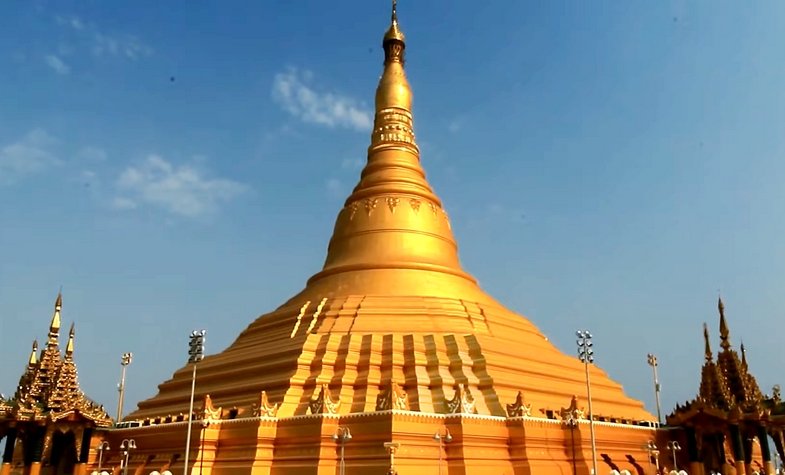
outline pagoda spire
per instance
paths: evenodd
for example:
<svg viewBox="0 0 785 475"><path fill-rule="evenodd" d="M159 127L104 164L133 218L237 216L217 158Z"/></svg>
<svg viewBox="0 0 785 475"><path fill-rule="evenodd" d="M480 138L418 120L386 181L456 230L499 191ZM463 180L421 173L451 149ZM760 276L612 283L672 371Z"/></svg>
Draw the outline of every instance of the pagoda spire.
<svg viewBox="0 0 785 475"><path fill-rule="evenodd" d="M48 345L57 345L61 323L62 294L63 293L59 292L58 293L54 307L53 315L50 323L49 332L48 337L49 335Z"/></svg>
<svg viewBox="0 0 785 475"><path fill-rule="evenodd" d="M458 256L457 245L441 201L430 187L420 162L420 152L415 139L412 109L412 91L404 70L406 42L398 20L397 2L393 0L390 24L383 37L384 62L383 71L376 90L374 122L366 163L359 181L338 215L323 269L309 279L306 293L319 293L322 288L338 288L358 294L368 294L376 283L382 284L385 291L401 295L431 295L448 291L467 297L480 292L473 277L462 269ZM372 274L381 278L367 278Z"/></svg>
<svg viewBox="0 0 785 475"><path fill-rule="evenodd" d="M38 358L37 354L38 350L38 344L37 340L33 340L32 348L30 356L28 362L28 367L32 368L33 367L38 363Z"/></svg>
<svg viewBox="0 0 785 475"><path fill-rule="evenodd" d="M74 346L75 326L73 322L72 323L69 332L69 337L67 345L65 351L65 359L69 360L73 358L72 357L74 350Z"/></svg>
<svg viewBox="0 0 785 475"><path fill-rule="evenodd" d="M703 326L704 342L704 349L705 359L707 363L713 361L713 356L710 344L708 326L705 322Z"/></svg>
<svg viewBox="0 0 785 475"><path fill-rule="evenodd" d="M729 329L727 324L724 310L725 310L724 304L720 295L718 299L718 309L720 317L720 321L719 325L720 329L720 345L723 350L729 350L731 346L729 339Z"/></svg>

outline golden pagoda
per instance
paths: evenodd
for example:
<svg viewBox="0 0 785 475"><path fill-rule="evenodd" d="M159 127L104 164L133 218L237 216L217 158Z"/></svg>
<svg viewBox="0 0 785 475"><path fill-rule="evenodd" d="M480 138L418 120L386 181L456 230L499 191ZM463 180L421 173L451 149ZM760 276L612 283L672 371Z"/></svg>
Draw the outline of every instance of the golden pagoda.
<svg viewBox="0 0 785 475"><path fill-rule="evenodd" d="M96 467L100 442L116 448L133 439L136 449L101 453L104 466L141 475L166 471L196 474L406 475L449 474L588 474L596 463L598 474L613 470L652 474L656 469L646 445L656 437L657 420L602 370L561 352L526 318L507 309L479 287L476 280L462 268L447 212L427 181L414 135L411 90L404 71L405 40L393 2L391 23L383 38L384 69L376 91L374 123L366 163L358 182L338 214L323 268L309 279L304 289L273 311L254 320L227 349L196 363L196 411L190 412L193 365L186 365L159 386L158 395L139 403L136 411L91 440L90 467ZM591 414L587 394L586 377L591 378Z"/></svg>
<svg viewBox="0 0 785 475"><path fill-rule="evenodd" d="M776 451L781 459L785 459L785 404L781 400L779 385L773 388L771 395L763 395L757 382L749 370L744 344L740 345L741 357L730 343L730 331L726 320L724 303L720 297L718 303L720 343L720 349L715 360L711 347L708 328L704 323L704 345L705 361L702 367L699 390L696 398L683 404L677 405L673 413L667 417L668 425L679 428L673 433L685 444L686 452L680 455L684 466L689 466L691 474L730 473L752 475L758 473L774 474L775 470L769 443L769 436L774 442Z"/></svg>
<svg viewBox="0 0 785 475"><path fill-rule="evenodd" d="M0 438L5 437L6 441L0 474L21 473L29 475L83 473L97 430L112 426L113 422L102 406L87 398L80 390L76 366L73 359L75 331L72 323L64 354L60 353L59 338L61 323L62 295L58 294L49 328L47 345L39 351L37 341L33 342L31 353L14 395L8 399L0 398Z"/></svg>

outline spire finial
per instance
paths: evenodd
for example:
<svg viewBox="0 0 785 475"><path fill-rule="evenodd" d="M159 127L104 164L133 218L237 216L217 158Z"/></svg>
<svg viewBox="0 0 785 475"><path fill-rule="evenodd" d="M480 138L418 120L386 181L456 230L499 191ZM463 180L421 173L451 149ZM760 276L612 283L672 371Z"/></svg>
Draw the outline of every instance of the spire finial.
<svg viewBox="0 0 785 475"><path fill-rule="evenodd" d="M707 362L711 362L713 359L710 343L708 326L704 321L703 327L705 351L705 358Z"/></svg>
<svg viewBox="0 0 785 475"><path fill-rule="evenodd" d="M731 347L729 340L729 331L724 312L725 308L721 296L720 296L718 300L718 308L720 316L720 338L721 342L720 345L723 350L727 350Z"/></svg>
<svg viewBox="0 0 785 475"><path fill-rule="evenodd" d="M74 348L75 326L76 325L72 322L69 332L69 339L66 347L65 354L66 357L69 357L73 354Z"/></svg>
<svg viewBox="0 0 785 475"><path fill-rule="evenodd" d="M58 295L56 299L53 315L50 323L49 334L49 343L52 344L52 343L56 344L59 334L61 323L61 319L60 314L62 306L62 293L58 291Z"/></svg>
<svg viewBox="0 0 785 475"><path fill-rule="evenodd" d="M37 364L37 358L38 344L37 340L34 340L32 346L31 355L30 353L29 362L29 366L33 366Z"/></svg>
<svg viewBox="0 0 785 475"><path fill-rule="evenodd" d="M391 19L392 23L397 23L397 0L392 0L392 10Z"/></svg>
<svg viewBox="0 0 785 475"><path fill-rule="evenodd" d="M740 344L741 358L741 362L744 367L747 367L746 350L742 340Z"/></svg>

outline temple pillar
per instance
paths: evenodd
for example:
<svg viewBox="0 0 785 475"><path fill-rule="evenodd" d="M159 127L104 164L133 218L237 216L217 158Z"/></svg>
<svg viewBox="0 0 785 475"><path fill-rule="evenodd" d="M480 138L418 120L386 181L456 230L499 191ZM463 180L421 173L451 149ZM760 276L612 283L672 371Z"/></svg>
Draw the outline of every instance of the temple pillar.
<svg viewBox="0 0 785 475"><path fill-rule="evenodd" d="M0 475L9 475L11 470L16 439L16 429L12 428L8 432L6 436L6 443L4 452L2 458L2 466L0 466Z"/></svg>
<svg viewBox="0 0 785 475"><path fill-rule="evenodd" d="M754 438L750 437L743 437L744 455L744 459L746 474L751 475L754 471L752 467L752 458Z"/></svg>
<svg viewBox="0 0 785 475"><path fill-rule="evenodd" d="M721 463L720 471L724 475L728 475L734 470L727 462L727 456L725 450L725 433L716 433L716 442L718 449L718 453L720 457Z"/></svg>
<svg viewBox="0 0 785 475"><path fill-rule="evenodd" d="M766 474L775 474L775 468L772 460L772 456L769 444L768 435L765 426L758 426L758 437L761 449L761 453L763 461L763 464Z"/></svg>
<svg viewBox="0 0 785 475"><path fill-rule="evenodd" d="M25 475L40 475L41 471L42 459L47 431L45 428L40 428L27 440L30 445L27 460L26 459Z"/></svg>
<svg viewBox="0 0 785 475"><path fill-rule="evenodd" d="M703 466L701 462L698 447L696 432L693 427L685 427L684 430L686 438L686 448L688 460L688 465L689 473L697 475L703 474Z"/></svg>
<svg viewBox="0 0 785 475"><path fill-rule="evenodd" d="M736 475L742 475L746 474L745 461L746 458L741 433L737 424L729 424L729 430L734 459L735 463Z"/></svg>

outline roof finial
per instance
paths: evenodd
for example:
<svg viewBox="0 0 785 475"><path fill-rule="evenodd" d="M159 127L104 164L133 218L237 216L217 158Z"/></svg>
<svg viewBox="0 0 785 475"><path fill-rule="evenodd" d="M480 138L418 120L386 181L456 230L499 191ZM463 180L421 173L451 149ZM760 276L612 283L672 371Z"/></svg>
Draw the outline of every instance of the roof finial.
<svg viewBox="0 0 785 475"><path fill-rule="evenodd" d="M50 324L49 333L49 344L56 344L59 334L61 323L61 319L60 314L62 306L62 293L58 291L58 295L56 299L54 311Z"/></svg>
<svg viewBox="0 0 785 475"><path fill-rule="evenodd" d="M710 343L708 325L704 322L703 327L704 331L705 357L706 361L710 363L713 359Z"/></svg>
<svg viewBox="0 0 785 475"><path fill-rule="evenodd" d="M75 324L72 322L69 332L69 339L66 347L65 354L66 357L71 357L73 353L74 349Z"/></svg>
<svg viewBox="0 0 785 475"><path fill-rule="evenodd" d="M718 300L718 308L720 316L720 338L721 342L720 345L723 350L727 350L731 347L729 340L729 331L726 320L724 311L725 309L721 296L720 296Z"/></svg>
<svg viewBox="0 0 785 475"><path fill-rule="evenodd" d="M393 23L397 23L397 0L392 0L392 11L391 20Z"/></svg>
<svg viewBox="0 0 785 475"><path fill-rule="evenodd" d="M740 344L741 357L741 361L742 365L746 368L747 367L746 350L742 340Z"/></svg>
<svg viewBox="0 0 785 475"><path fill-rule="evenodd" d="M31 367L36 365L38 361L37 358L38 344L37 340L33 340L32 348L29 360L29 366Z"/></svg>

